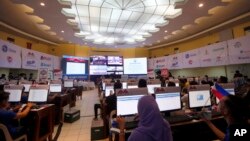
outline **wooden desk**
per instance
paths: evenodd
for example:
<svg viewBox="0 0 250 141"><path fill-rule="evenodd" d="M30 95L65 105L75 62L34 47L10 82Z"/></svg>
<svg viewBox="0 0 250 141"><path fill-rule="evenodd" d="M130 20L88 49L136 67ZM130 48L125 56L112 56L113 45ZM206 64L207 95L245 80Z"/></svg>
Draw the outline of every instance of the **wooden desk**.
<svg viewBox="0 0 250 141"><path fill-rule="evenodd" d="M28 123L25 124L28 125L31 133L31 140L34 141L43 141L47 139L50 141L52 141L52 135L54 128L54 114L55 108L54 104L47 104L46 106L39 109L32 109L24 120Z"/></svg>
<svg viewBox="0 0 250 141"><path fill-rule="evenodd" d="M170 124L173 138L174 141L181 141L185 140L189 141L209 141L217 139L217 137L216 136L206 124L203 120L199 119L200 120L195 120L182 122L178 123ZM216 117L211 120L221 131L225 132L227 125L223 117ZM126 130L125 133L129 135L133 130L129 129L131 130Z"/></svg>
<svg viewBox="0 0 250 141"><path fill-rule="evenodd" d="M60 121L63 122L63 107L69 104L69 94L61 94L56 96L54 101L55 107L55 124L59 124Z"/></svg>
<svg viewBox="0 0 250 141"><path fill-rule="evenodd" d="M204 121L199 119L200 120L194 120L186 122L182 122L169 125L171 126L171 128L174 141L192 140L193 141L209 141L218 139L217 137L208 126ZM217 127L222 131L225 132L226 130L227 125L226 122L223 117L216 117L211 120L215 125Z"/></svg>

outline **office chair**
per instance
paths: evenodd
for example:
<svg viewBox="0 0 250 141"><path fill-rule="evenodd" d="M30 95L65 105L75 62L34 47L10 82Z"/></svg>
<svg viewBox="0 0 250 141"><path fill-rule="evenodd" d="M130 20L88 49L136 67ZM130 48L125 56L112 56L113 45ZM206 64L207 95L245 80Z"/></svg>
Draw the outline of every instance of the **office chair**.
<svg viewBox="0 0 250 141"><path fill-rule="evenodd" d="M0 124L0 130L2 130L4 134L6 141L23 141L21 140L27 141L27 136L25 134L19 137L14 140L11 136L6 126L2 124Z"/></svg>

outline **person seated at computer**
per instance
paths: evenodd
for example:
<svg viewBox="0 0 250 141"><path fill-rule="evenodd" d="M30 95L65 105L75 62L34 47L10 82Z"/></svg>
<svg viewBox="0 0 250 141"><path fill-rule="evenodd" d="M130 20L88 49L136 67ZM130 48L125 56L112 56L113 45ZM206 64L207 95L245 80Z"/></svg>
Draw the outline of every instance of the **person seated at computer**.
<svg viewBox="0 0 250 141"><path fill-rule="evenodd" d="M138 82L138 88L143 88L147 87L147 81L144 79L140 79Z"/></svg>
<svg viewBox="0 0 250 141"><path fill-rule="evenodd" d="M14 77L12 73L9 73L8 77L9 81L12 80L14 80Z"/></svg>
<svg viewBox="0 0 250 141"><path fill-rule="evenodd" d="M28 99L28 93L23 92L25 91L25 87L23 87L21 97L21 103L27 103Z"/></svg>
<svg viewBox="0 0 250 141"><path fill-rule="evenodd" d="M247 122L247 112L249 112L245 103L242 98L233 95L229 95L224 97L220 100L219 106L219 110L224 117L228 125L226 132L227 133L224 133L219 129L209 120L205 118L203 119L205 122L209 127L216 135L220 140L227 141L249 141L250 137L250 126ZM247 130L247 133L243 136L234 136L236 133L237 128L240 132L242 128Z"/></svg>
<svg viewBox="0 0 250 141"><path fill-rule="evenodd" d="M195 77L192 78L192 81L189 82L190 85L198 85L198 82L195 81Z"/></svg>
<svg viewBox="0 0 250 141"><path fill-rule="evenodd" d="M240 77L244 77L243 76L238 69L237 71L236 69L234 76L234 78Z"/></svg>
<svg viewBox="0 0 250 141"><path fill-rule="evenodd" d="M30 73L29 75L29 79L27 80L32 81L33 81L33 73Z"/></svg>
<svg viewBox="0 0 250 141"><path fill-rule="evenodd" d="M174 82L170 81L168 83L168 87L175 87L176 85Z"/></svg>
<svg viewBox="0 0 250 141"><path fill-rule="evenodd" d="M181 100L186 110L187 109L189 108L189 102L188 93L188 89L187 88L183 88L181 94L182 95Z"/></svg>
<svg viewBox="0 0 250 141"><path fill-rule="evenodd" d="M218 79L218 83L228 83L228 78L224 76L220 76L219 81Z"/></svg>
<svg viewBox="0 0 250 141"><path fill-rule="evenodd" d="M249 112L247 114L248 124L250 124L250 90L248 90L248 92L244 95L243 96L243 100L244 98L246 105L247 103L247 107Z"/></svg>
<svg viewBox="0 0 250 141"><path fill-rule="evenodd" d="M30 110L33 105L32 103L28 103L26 107L23 111L20 111L16 113L14 111L8 110L7 109L8 105L9 105L8 101L9 97L9 93L1 91L0 92L0 123L4 124L8 129L10 134L14 139L26 133L26 129L23 127L19 127L14 124L15 123L14 120L20 119L26 117L28 114Z"/></svg>
<svg viewBox="0 0 250 141"><path fill-rule="evenodd" d="M169 121L164 120L159 110L159 108L154 98L153 97L148 95L149 96L144 96L139 100L137 109L138 108L139 119L138 128L134 129L130 136L129 135L128 141L171 141L173 140L170 126L168 122ZM120 132L119 137L119 141L125 141L124 128L125 130L125 119L118 116L117 121L119 124Z"/></svg>
<svg viewBox="0 0 250 141"><path fill-rule="evenodd" d="M0 80L6 80L6 75L4 74L2 74L0 78Z"/></svg>
<svg viewBox="0 0 250 141"><path fill-rule="evenodd" d="M107 97L106 96L105 102L107 106L107 113L109 116L112 111L117 109L117 103L116 90L118 89L122 89L122 82L121 84L120 80L117 80L114 84L114 93L111 95Z"/></svg>

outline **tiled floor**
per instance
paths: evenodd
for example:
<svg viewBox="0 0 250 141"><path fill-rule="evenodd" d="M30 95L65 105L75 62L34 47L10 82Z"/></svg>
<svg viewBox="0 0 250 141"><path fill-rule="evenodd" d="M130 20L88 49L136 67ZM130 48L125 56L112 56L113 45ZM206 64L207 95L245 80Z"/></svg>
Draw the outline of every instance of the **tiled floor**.
<svg viewBox="0 0 250 141"><path fill-rule="evenodd" d="M82 100L77 99L76 107L72 108L75 109L79 109L81 112L81 116L80 120L76 121L73 123L72 124L68 123L64 123L58 141L90 141L90 133L92 120L94 116L94 111L93 109L94 105L98 100L98 93L96 88L95 90L85 91L84 90ZM69 109L66 106L64 111L66 111ZM56 125L54 132L57 130L57 126ZM108 139L104 139L106 140L100 140L103 141L108 141Z"/></svg>

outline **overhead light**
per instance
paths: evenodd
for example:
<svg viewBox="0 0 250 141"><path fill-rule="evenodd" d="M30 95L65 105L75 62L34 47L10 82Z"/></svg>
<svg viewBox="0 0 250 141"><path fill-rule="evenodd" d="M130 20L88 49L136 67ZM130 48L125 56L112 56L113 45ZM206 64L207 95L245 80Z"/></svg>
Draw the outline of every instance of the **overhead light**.
<svg viewBox="0 0 250 141"><path fill-rule="evenodd" d="M171 18L172 19L182 14L182 9L175 8L175 3L183 2L186 0L170 0L173 2L169 2L169 0L130 0L90 0L58 0L62 2L67 2L71 3L71 8L62 8L62 13L70 19L74 21L80 29L80 32L75 33L75 37L76 36L82 39L87 42L91 42L97 44L102 44L113 45L121 43L135 44L139 42L143 42L154 33L159 31L161 26L162 27L169 23L168 19Z"/></svg>
<svg viewBox="0 0 250 141"><path fill-rule="evenodd" d="M45 3L43 2L40 3L41 6L45 6Z"/></svg>
<svg viewBox="0 0 250 141"><path fill-rule="evenodd" d="M204 6L204 5L205 4L201 3L197 6L200 8Z"/></svg>
<svg viewBox="0 0 250 141"><path fill-rule="evenodd" d="M64 33L64 30L62 30L61 33Z"/></svg>
<svg viewBox="0 0 250 141"><path fill-rule="evenodd" d="M165 30L164 32L167 33L169 31Z"/></svg>

